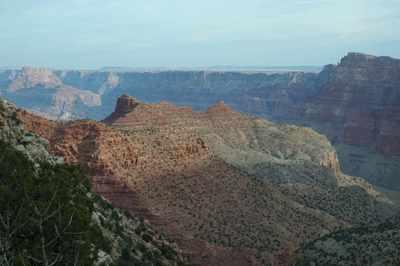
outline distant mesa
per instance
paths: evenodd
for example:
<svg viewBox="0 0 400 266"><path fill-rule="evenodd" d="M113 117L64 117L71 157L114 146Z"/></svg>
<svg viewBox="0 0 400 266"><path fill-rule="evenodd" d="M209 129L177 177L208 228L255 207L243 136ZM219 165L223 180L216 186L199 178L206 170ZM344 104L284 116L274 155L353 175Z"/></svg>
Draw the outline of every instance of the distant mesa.
<svg viewBox="0 0 400 266"><path fill-rule="evenodd" d="M130 67L117 67L108 66L100 68L100 70L130 70L134 68Z"/></svg>
<svg viewBox="0 0 400 266"><path fill-rule="evenodd" d="M127 70L165 70L170 68L164 67L135 67L137 68L131 67L103 67L99 69L102 70L114 70L118 71L118 70L122 71Z"/></svg>

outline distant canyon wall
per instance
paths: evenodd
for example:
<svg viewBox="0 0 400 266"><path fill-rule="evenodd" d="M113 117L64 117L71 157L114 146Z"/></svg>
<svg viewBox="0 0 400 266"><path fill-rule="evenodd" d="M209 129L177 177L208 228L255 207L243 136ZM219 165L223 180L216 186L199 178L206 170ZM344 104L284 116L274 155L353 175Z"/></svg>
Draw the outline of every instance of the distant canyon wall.
<svg viewBox="0 0 400 266"><path fill-rule="evenodd" d="M337 148L344 172L353 175L361 175L374 184L387 184L386 177L390 178L390 184L400 179L400 145L399 135L400 129L398 99L400 92L400 60L388 57L379 57L358 53L349 53L336 65L327 65L319 74L300 72L272 73L253 73L210 71L65 71L56 71L27 67L20 70L8 70L0 71L0 92L4 98L35 113L54 120L67 120L85 118L99 120L103 119L112 113L119 97L124 94L132 95L140 101L151 103L167 101L177 106L187 106L195 110L202 111L222 100L230 107L242 113L258 116L279 124L292 124L310 127L319 133L324 134ZM368 169L367 165L374 165L374 171Z"/></svg>
<svg viewBox="0 0 400 266"><path fill-rule="evenodd" d="M363 176L367 180L373 184L392 189L400 190L400 60L384 56L380 57L356 53L349 53L329 75L326 82L320 86L317 92L308 96L300 103L298 111L300 116L295 123L311 127L318 132L326 135L336 147L343 171L347 174Z"/></svg>
<svg viewBox="0 0 400 266"><path fill-rule="evenodd" d="M268 115L276 112L280 113L286 112L298 104L305 97L317 91L318 87L325 82L333 65L325 67L320 74L301 72L271 73L215 72L205 71L68 71L55 71L29 67L25 67L21 70L6 70L0 73L0 90L3 96L17 105L28 109L40 115L57 120L67 120L83 118L89 118L99 120L104 118L112 112L119 97L124 94L134 95L139 100L151 103L155 103L165 100L179 106L187 106L193 109L202 111L222 100L237 111L251 114Z"/></svg>

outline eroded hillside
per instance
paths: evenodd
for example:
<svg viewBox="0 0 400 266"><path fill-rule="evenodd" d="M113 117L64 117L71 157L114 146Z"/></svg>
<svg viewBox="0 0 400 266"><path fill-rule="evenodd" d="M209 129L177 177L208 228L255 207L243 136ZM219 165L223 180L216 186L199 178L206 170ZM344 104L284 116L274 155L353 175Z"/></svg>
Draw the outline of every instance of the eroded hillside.
<svg viewBox="0 0 400 266"><path fill-rule="evenodd" d="M362 179L345 176L340 173L335 151L323 136L298 127L282 127L263 120L239 114L222 103L211 107L205 112L199 112L186 108L178 108L166 102L155 105L141 103L126 94L119 99L116 111L105 121L112 124L117 130L102 123L86 120L64 123L52 122L20 110L19 115L26 127L35 132L41 132L50 141L54 154L64 154L66 161L81 165L91 177L94 191L104 196L122 208L144 216L154 228L176 240L190 261L202 265L256 265L260 264L287 265L300 258L294 252L304 243L311 241L327 233L363 224L376 224L397 211L398 207L373 189ZM240 153L251 154L259 152L255 159L246 159L245 163L239 161L235 167L219 158L231 154L231 158L239 157ZM249 165L262 159L271 165L261 166L256 175L251 174ZM282 180L276 177L291 177Z"/></svg>

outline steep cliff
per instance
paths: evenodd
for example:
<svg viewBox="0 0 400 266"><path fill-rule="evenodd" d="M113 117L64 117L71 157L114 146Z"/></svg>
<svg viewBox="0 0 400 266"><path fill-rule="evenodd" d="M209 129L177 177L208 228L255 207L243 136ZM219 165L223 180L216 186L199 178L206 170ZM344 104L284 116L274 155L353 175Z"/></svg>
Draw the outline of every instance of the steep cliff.
<svg viewBox="0 0 400 266"><path fill-rule="evenodd" d="M343 170L349 174L359 173L361 175L366 177L372 184L394 190L400 190L400 97L398 96L392 104L385 108L381 109L371 109L367 111L356 113L347 119L344 127L342 135L337 146L341 158Z"/></svg>
<svg viewBox="0 0 400 266"><path fill-rule="evenodd" d="M356 113L347 119L344 127L342 136L338 143L341 143L356 146L376 146L378 152L388 156L396 155L400 157L400 93L388 107L381 109L371 109L367 111Z"/></svg>
<svg viewBox="0 0 400 266"><path fill-rule="evenodd" d="M64 84L81 90L88 91L92 92L99 95L107 94L118 85L123 77L118 72L110 71L65 71L59 70L54 73L61 81Z"/></svg>
<svg viewBox="0 0 400 266"><path fill-rule="evenodd" d="M152 103L167 101L179 106L187 106L196 110L205 110L209 105L214 104L213 99L222 99L230 106L236 110L253 114L266 114L285 111L297 104L307 95L315 92L320 84L325 81L326 75L331 70L328 66L320 74L299 72L277 73L251 73L229 72L188 71L140 72L123 73L123 80L109 95L104 98L108 108L114 108L117 98L124 93L134 95L140 100Z"/></svg>
<svg viewBox="0 0 400 266"><path fill-rule="evenodd" d="M301 114L306 116L313 121L320 122L345 123L346 119L356 112L365 111L369 109L375 109L385 107L393 102L395 98L400 92L400 60L387 57L376 57L369 55L357 53L350 53L343 58L340 63L330 74L325 84L321 85L318 92L305 98L302 103L300 109Z"/></svg>
<svg viewBox="0 0 400 266"><path fill-rule="evenodd" d="M13 101L19 106L56 120L67 120L81 118L102 119L113 111L118 97L125 93L133 95L143 101L154 103L165 100L179 106L187 106L196 110L204 110L214 103L214 99L222 99L230 106L236 110L247 113L268 116L276 113L285 114L293 112L293 108L306 96L315 92L320 84L324 83L328 74L334 67L330 64L320 73L291 72L275 73L271 72L257 73L210 71L75 71L62 70L56 71L29 67L25 67L20 71L6 71L0 75L0 88L7 100ZM45 102L46 108L41 103ZM32 97L28 102L28 96Z"/></svg>
<svg viewBox="0 0 400 266"><path fill-rule="evenodd" d="M64 85L52 70L29 67L24 67L13 80L7 80L0 84L0 90L3 96L8 100L35 113L51 119L62 120L68 120L72 119L83 118L92 114L91 108L102 105L100 96L89 91L80 90L70 86Z"/></svg>
<svg viewBox="0 0 400 266"><path fill-rule="evenodd" d="M317 93L306 97L300 105L300 113L305 119L302 123L327 136L335 145L338 151L343 171L348 174L362 176L370 183L392 189L400 189L400 157L400 126L399 122L400 112L399 106L400 84L400 60L387 57L378 57L356 53L349 53L329 75L325 84L321 85Z"/></svg>

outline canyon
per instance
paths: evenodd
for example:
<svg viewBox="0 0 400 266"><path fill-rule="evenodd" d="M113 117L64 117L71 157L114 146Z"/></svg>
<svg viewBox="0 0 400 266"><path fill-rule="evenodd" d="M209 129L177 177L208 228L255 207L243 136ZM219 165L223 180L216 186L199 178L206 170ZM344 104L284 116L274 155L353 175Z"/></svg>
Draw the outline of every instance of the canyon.
<svg viewBox="0 0 400 266"><path fill-rule="evenodd" d="M16 148L45 160L62 160L82 167L91 180L94 192L107 198L119 207L145 217L154 228L176 241L189 261L201 265L288 265L302 258L317 259L322 253L301 249L306 246L325 252L323 246L341 242L338 236L352 228L377 228L400 209L397 192L382 189L400 190L400 60L349 52L337 65L326 65L320 74L300 72L270 73L250 73L210 71L87 71L51 70L25 67L21 70L0 70L0 93L7 101L0 99L2 139L12 139Z"/></svg>
<svg viewBox="0 0 400 266"><path fill-rule="evenodd" d="M18 116L28 131L36 132L49 140L52 153L63 156L66 161L81 166L90 177L94 192L104 196L121 208L145 217L155 229L176 241L189 261L201 265L263 265L287 265L301 258L294 253L302 244L319 238L327 233L356 226L379 223L399 211L399 205L375 190L361 178L348 176L341 173L335 150L325 137L307 128L278 125L259 118L241 114L221 102L202 112L164 102L153 104L143 103L127 94L119 98L114 112L101 123L91 120L83 120L64 122L51 121L33 114L24 109L17 109ZM266 164L258 167L255 174L250 171L261 160ZM243 156L247 159L234 165L235 158Z"/></svg>
<svg viewBox="0 0 400 266"><path fill-rule="evenodd" d="M114 110L117 99L125 93L133 95L140 100L151 103L156 103L164 100L179 106L187 106L195 110L204 110L221 99L238 111L258 114L266 114L276 111L285 110L298 104L306 95L316 92L320 84L324 83L333 66L326 66L321 73L293 72L273 73L275 72L255 73L204 71L108 71L103 70L95 71L52 70L29 67L25 67L20 70L6 70L0 71L0 91L4 98L19 106L51 119L58 120L68 120L80 118L103 119ZM28 98L31 94L38 95L38 97Z"/></svg>
<svg viewBox="0 0 400 266"><path fill-rule="evenodd" d="M228 71L141 71L137 70L111 71L102 70L94 71L52 70L25 67L21 70L0 70L0 92L4 98L34 113L50 119L62 121L85 118L101 120L113 112L119 97L124 94L129 94L141 101L151 103L167 101L177 106L186 106L194 110L203 111L222 100L230 107L239 112L263 118L276 123L306 126L326 136L336 148L344 173L356 176L361 176L373 184L392 189L400 190L400 159L398 138L399 124L396 98L400 94L399 65L400 60L383 56L379 57L357 53L349 53L337 64L326 65L320 73L294 72L267 72L251 73Z"/></svg>

